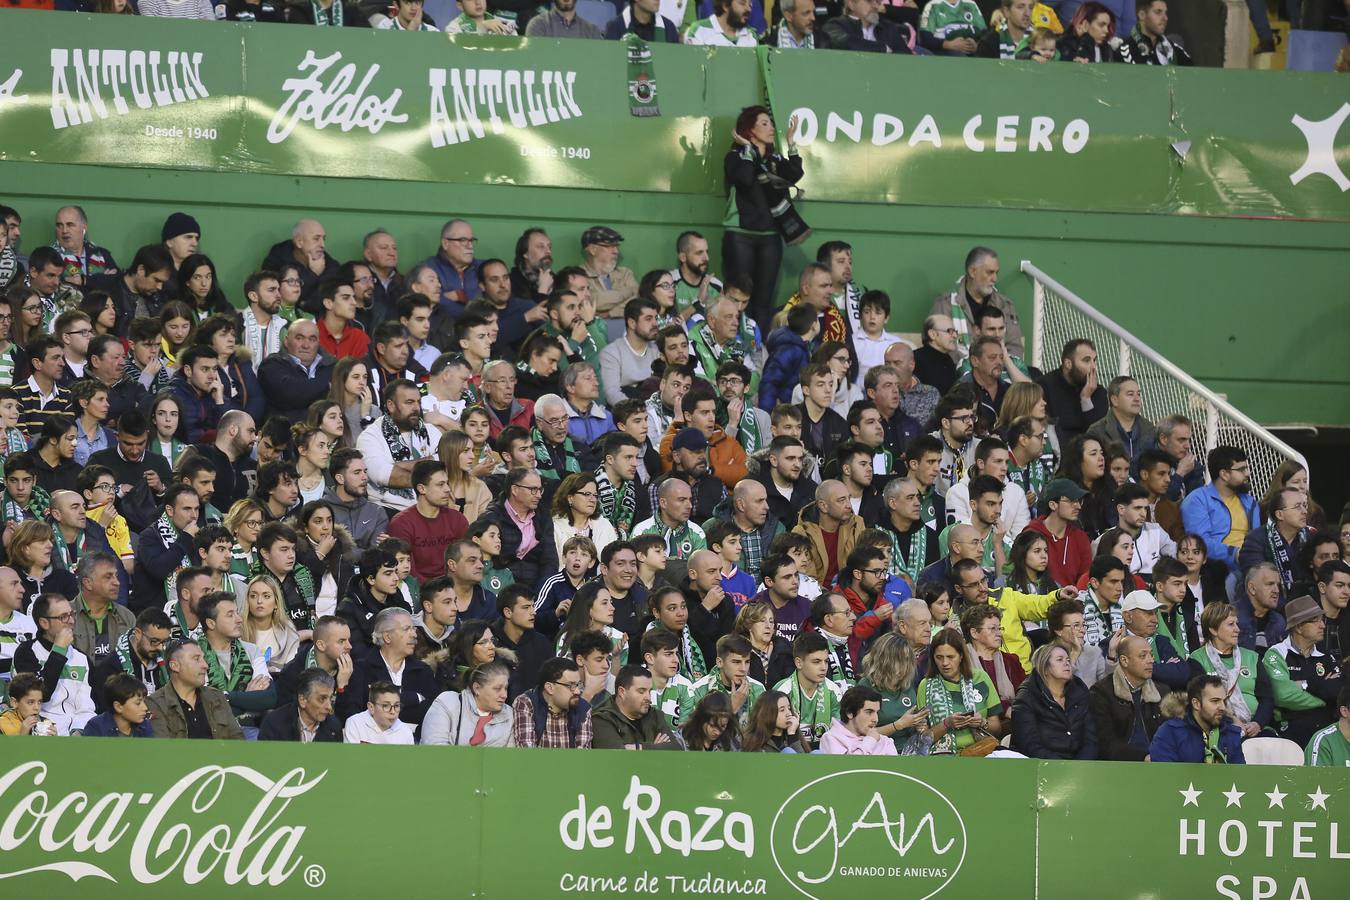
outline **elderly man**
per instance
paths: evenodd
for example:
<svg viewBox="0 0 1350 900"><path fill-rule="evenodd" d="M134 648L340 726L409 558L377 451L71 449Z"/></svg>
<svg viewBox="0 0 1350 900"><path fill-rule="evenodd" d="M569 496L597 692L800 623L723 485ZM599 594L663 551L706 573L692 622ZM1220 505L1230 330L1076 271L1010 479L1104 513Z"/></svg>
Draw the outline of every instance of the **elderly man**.
<svg viewBox="0 0 1350 900"><path fill-rule="evenodd" d="M690 349L694 360L696 373L710 384L716 384L716 377L721 366L729 362L741 363L752 370L752 381L749 386L750 396L758 395L758 374L753 371L754 360L741 335L739 324L740 311L737 303L723 296L709 305L706 319L694 323L689 330Z"/></svg>
<svg viewBox="0 0 1350 900"><path fill-rule="evenodd" d="M482 387L484 398L484 406L488 413L490 436L494 440L504 428L514 425L526 429L530 428L535 414L536 402L516 397L517 378L515 369L509 362L498 360L485 365L482 375Z"/></svg>
<svg viewBox="0 0 1350 900"><path fill-rule="evenodd" d="M718 505L712 518L702 524L705 531L716 521L726 521L732 524L740 538L741 552L740 567L758 583L760 578L762 562L767 555L774 538L784 530L782 523L771 513L767 489L763 482L745 478L737 484L729 496Z"/></svg>
<svg viewBox="0 0 1350 900"><path fill-rule="evenodd" d="M637 296L639 286L631 269L619 265L620 245L625 238L614 229L603 226L594 226L585 231L581 239L581 248L584 259L583 268L590 284L590 291L597 316L610 320L609 336L612 341L620 336L622 325L621 315L626 303Z"/></svg>
<svg viewBox="0 0 1350 900"><path fill-rule="evenodd" d="M918 380L934 388L939 396L944 396L957 380L957 366L951 355L958 350L957 337L958 333L951 317L944 314L935 314L928 317L924 322L920 347L914 351L915 361L915 374Z"/></svg>
<svg viewBox="0 0 1350 900"><path fill-rule="evenodd" d="M949 315L956 332L956 346L948 352L954 363L958 363L969 353L977 314L985 307L991 305L1003 311L1006 327L1005 344L1009 353L1018 356L1025 356L1023 335L1012 300L996 290L1000 267L998 254L990 248L979 246L970 249L965 261L965 274L958 282L954 291L938 296L932 304L930 315Z"/></svg>
<svg viewBox="0 0 1350 900"><path fill-rule="evenodd" d="M291 239L279 242L270 249L260 268L265 271L280 272L286 264L297 264L302 284L299 306L312 315L321 315L323 311L318 302L318 287L323 280L337 272L340 265L336 259L326 252L326 233L322 224L316 219L300 219L293 228Z"/></svg>
<svg viewBox="0 0 1350 900"><path fill-rule="evenodd" d="M556 394L544 394L534 405L534 426L530 435L534 443L537 469L542 476L556 482L571 474L593 466L590 462L590 447L584 444L579 452L569 430L571 423L568 403ZM582 460L583 451L586 458Z"/></svg>
<svg viewBox="0 0 1350 900"><path fill-rule="evenodd" d="M898 23L880 17L882 6L877 0L845 0L843 7L844 14L829 20L824 27L832 49L843 49L866 52L904 54L912 54L919 37L911 23Z"/></svg>
<svg viewBox="0 0 1350 900"><path fill-rule="evenodd" d="M511 570L516 584L538 585L559 571L552 521L547 505L541 503L544 491L542 476L534 469L515 467L507 473L502 492L480 518L497 524L501 533L501 549L493 561L494 568Z"/></svg>
<svg viewBox="0 0 1350 900"><path fill-rule="evenodd" d="M405 279L398 271L399 258L397 242L393 235L381 228L367 234L364 238L362 256L374 278L370 300L357 317L369 332L376 324L393 316L397 300L407 291Z"/></svg>
<svg viewBox="0 0 1350 900"><path fill-rule="evenodd" d="M1135 590L1126 595L1121 606L1123 632L1112 637L1107 646L1107 667L1109 672L1118 662L1119 642L1124 635L1133 635L1144 639L1153 651L1154 664L1152 676L1155 680L1173 690L1184 690L1192 675L1189 664L1167 635L1158 631L1158 610L1161 605L1154 595L1144 590Z"/></svg>
<svg viewBox="0 0 1350 900"><path fill-rule="evenodd" d="M577 444L588 447L594 444L607 434L615 430L613 415L599 402L600 390L600 381L595 369L591 364L583 362L571 366L562 373L562 386L567 398L564 402L568 433Z"/></svg>
<svg viewBox="0 0 1350 900"><path fill-rule="evenodd" d="M413 466L419 460L435 455L441 436L440 430L422 421L421 396L416 384L403 379L396 379L388 385L384 405L384 413L367 427L358 439L357 447L367 466L370 498L395 514L413 505L415 498L412 487Z"/></svg>
<svg viewBox="0 0 1350 900"><path fill-rule="evenodd" d="M424 265L436 273L440 283L442 308L455 319L463 312L463 306L481 295L481 288L478 279L478 268L475 262L475 249L478 242L471 225L463 219L450 219L441 229L439 249L435 255L423 261Z"/></svg>
<svg viewBox="0 0 1350 900"><path fill-rule="evenodd" d="M74 571L81 590L73 600L75 616L73 646L84 654L93 666L114 655L122 636L131 631L135 624L135 616L125 607L117 603L121 588L122 568L116 557L100 550L89 550L79 560ZM57 496L72 495L72 492L58 492Z"/></svg>
<svg viewBox="0 0 1350 900"><path fill-rule="evenodd" d="M1338 717L1336 699L1344 681L1340 661L1322 652L1318 646L1325 638L1326 623L1321 606L1309 596L1292 599L1285 607L1287 637L1264 652L1261 664L1269 676L1276 706L1275 720L1279 734L1305 747L1314 733L1332 723Z"/></svg>
<svg viewBox="0 0 1350 900"><path fill-rule="evenodd" d="M927 655L933 632L933 625L931 613L926 602L916 597L903 601L895 610L892 620L892 627L895 633L901 636L911 647L918 670L925 670L927 666Z"/></svg>
<svg viewBox="0 0 1350 900"><path fill-rule="evenodd" d="M780 23L769 30L764 40L765 45L772 47L798 49L828 49L831 45L828 37L824 32L816 29L816 7L806 0L780 0L778 7L781 17Z"/></svg>
<svg viewBox="0 0 1350 900"><path fill-rule="evenodd" d="M855 547L859 536L866 526L861 517L854 512L847 487L840 480L830 479L822 482L815 492L815 505L804 510L794 532L805 535L812 543L809 561L803 570L823 586L831 585L835 576L842 568Z"/></svg>
<svg viewBox="0 0 1350 900"><path fill-rule="evenodd" d="M688 560L695 551L706 549L706 538L701 526L689 520L693 509L691 486L681 478L669 478L662 481L656 489L656 504L653 516L634 526L633 538L646 534L654 534L662 536L669 557Z"/></svg>
<svg viewBox="0 0 1350 900"><path fill-rule="evenodd" d="M318 327L312 320L296 320L287 330L282 350L265 359L259 367L258 377L270 410L294 422L303 420L312 402L327 397L336 360L331 356L321 351Z"/></svg>
<svg viewBox="0 0 1350 900"><path fill-rule="evenodd" d="M87 241L88 223L85 211L79 206L64 206L57 211L55 221L55 241L51 246L59 253L64 264L63 281L78 286L83 286L89 277L104 274L113 275L119 270L110 250Z"/></svg>
<svg viewBox="0 0 1350 900"><path fill-rule="evenodd" d="M304 671L297 678L294 702L284 704L272 710L262 720L258 735L259 741L286 741L306 743L319 742L338 743L342 741L342 723L334 713L335 699L337 695L336 681L332 675L316 667Z"/></svg>
<svg viewBox="0 0 1350 900"><path fill-rule="evenodd" d="M416 656L417 628L410 613L402 607L390 607L379 612L372 623L373 649L359 660L357 667L362 670L368 686L384 681L398 686L401 705L399 719L411 726L419 728L433 700L441 692L432 669Z"/></svg>

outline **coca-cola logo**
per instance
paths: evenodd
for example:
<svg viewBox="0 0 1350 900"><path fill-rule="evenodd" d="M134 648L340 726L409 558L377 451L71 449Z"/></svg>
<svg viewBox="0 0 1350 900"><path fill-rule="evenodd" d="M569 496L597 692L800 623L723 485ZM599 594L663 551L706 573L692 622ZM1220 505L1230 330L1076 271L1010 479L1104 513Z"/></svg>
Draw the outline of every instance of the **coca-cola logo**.
<svg viewBox="0 0 1350 900"><path fill-rule="evenodd" d="M71 857L0 872L0 881L38 872L58 872L76 881L91 876L118 883L118 876L87 860L93 856L105 858L125 848L128 879L145 885L176 877L189 886L217 877L228 885L283 885L305 860L299 851L307 827L281 823L289 805L324 780L326 770L309 779L304 768L296 767L275 780L247 766L206 766L190 771L161 793L126 791L97 795L75 790L55 797L43 788L49 775L46 762L34 761L19 765L0 776L0 808L9 811L0 823L0 868L8 869L17 856L52 858L68 853ZM242 820L224 821L217 804L228 796L233 810L248 809ZM323 868L312 864L303 873L307 884L322 883ZM240 804L236 790L256 791L249 806Z"/></svg>

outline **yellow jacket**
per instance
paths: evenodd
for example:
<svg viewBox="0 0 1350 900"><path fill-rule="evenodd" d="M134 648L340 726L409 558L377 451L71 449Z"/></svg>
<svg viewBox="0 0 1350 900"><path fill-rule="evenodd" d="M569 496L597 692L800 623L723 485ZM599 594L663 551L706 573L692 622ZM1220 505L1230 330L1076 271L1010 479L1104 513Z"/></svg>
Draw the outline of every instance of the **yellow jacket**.
<svg viewBox="0 0 1350 900"><path fill-rule="evenodd" d="M1031 644L1024 631L1022 621L1036 621L1044 619L1050 606L1058 599L1058 592L1040 595L1025 594L1007 587L994 591L990 591L988 603L1001 611L1003 650L1018 655L1025 672L1030 673Z"/></svg>

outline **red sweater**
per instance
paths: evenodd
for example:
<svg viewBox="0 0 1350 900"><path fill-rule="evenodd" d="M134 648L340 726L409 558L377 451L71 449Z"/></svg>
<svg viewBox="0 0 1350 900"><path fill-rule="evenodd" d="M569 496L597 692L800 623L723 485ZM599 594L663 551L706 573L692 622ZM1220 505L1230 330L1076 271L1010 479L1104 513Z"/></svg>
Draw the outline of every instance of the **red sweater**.
<svg viewBox="0 0 1350 900"><path fill-rule="evenodd" d="M1057 585L1076 585L1080 578L1088 574L1091 564L1091 542L1085 531L1073 524L1069 525L1062 539L1055 539L1046 527L1044 516L1037 516L1026 527L1044 536L1047 540L1049 561L1048 572Z"/></svg>
<svg viewBox="0 0 1350 900"><path fill-rule="evenodd" d="M445 551L447 546L465 535L469 524L463 514L452 508L442 509L436 519L428 519L421 514L414 505L396 514L389 523L388 534L408 542L411 547L412 574L421 582L445 575Z"/></svg>

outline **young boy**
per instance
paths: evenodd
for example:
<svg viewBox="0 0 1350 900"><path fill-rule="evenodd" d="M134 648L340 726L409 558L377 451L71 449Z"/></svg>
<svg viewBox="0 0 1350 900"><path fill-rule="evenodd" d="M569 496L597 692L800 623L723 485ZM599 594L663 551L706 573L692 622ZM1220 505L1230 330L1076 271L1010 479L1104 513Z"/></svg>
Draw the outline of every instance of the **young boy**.
<svg viewBox="0 0 1350 900"><path fill-rule="evenodd" d="M793 642L794 674L779 682L774 689L787 694L793 709L800 718L801 733L813 749L818 746L820 739L838 716L838 709L842 691L837 684L828 680L830 650L828 641L819 632L800 632Z"/></svg>
<svg viewBox="0 0 1350 900"><path fill-rule="evenodd" d="M754 650L748 639L738 634L730 634L721 636L717 643L717 665L707 676L695 683L691 697L692 704L696 705L708 693L720 691L728 694L740 728L744 728L748 722L751 710L765 690L763 684L749 676L749 666Z"/></svg>
<svg viewBox="0 0 1350 900"><path fill-rule="evenodd" d="M611 664L613 641L598 630L579 633L572 641L568 653L581 671L583 690L582 696L593 708L613 694L615 679Z"/></svg>
<svg viewBox="0 0 1350 900"><path fill-rule="evenodd" d="M718 519L705 533L709 548L722 559L721 585L728 598L732 599L737 611L757 592L758 588L754 578L737 566L742 557L741 538L738 530L734 523Z"/></svg>
<svg viewBox="0 0 1350 900"><path fill-rule="evenodd" d="M146 686L137 678L124 672L109 677L104 688L105 697L110 709L88 721L82 734L87 737L123 737L146 738L154 736L149 719Z"/></svg>
<svg viewBox="0 0 1350 900"><path fill-rule="evenodd" d="M798 593L810 603L820 595L822 589L820 583L805 572L805 566L810 563L811 540L803 534L792 532L785 532L773 538L768 556L785 552L798 566L799 587Z"/></svg>
<svg viewBox="0 0 1350 900"><path fill-rule="evenodd" d="M397 574L400 581L400 592L406 605L413 610L420 609L420 583L412 576L411 547L406 541L390 536L386 536L377 541L378 548L394 554L397 561ZM484 585L488 585L485 577Z"/></svg>
<svg viewBox="0 0 1350 900"><path fill-rule="evenodd" d="M0 476L3 475L2 459L12 454L26 451L28 446L25 436L18 426L21 408L19 397L12 387L2 387L0 391L0 429L3 429L3 442L0 442Z"/></svg>
<svg viewBox="0 0 1350 900"><path fill-rule="evenodd" d="M641 647L644 662L652 677L652 701L665 717L668 727L673 728L680 726L692 710L694 704L691 699L693 684L689 679L680 673L679 637L665 628L651 627L643 637Z"/></svg>
<svg viewBox="0 0 1350 900"><path fill-rule="evenodd" d="M1032 30L1025 47L1016 53L1015 58L1021 60L1033 60L1042 64L1059 59L1056 36L1050 28L1038 27Z"/></svg>
<svg viewBox="0 0 1350 900"><path fill-rule="evenodd" d="M858 362L858 379L860 383L870 369L884 363L885 352L888 347L901 341L900 337L885 330L891 312L891 300L885 292L878 290L869 290L862 294L859 303L861 330L853 333L855 356Z"/></svg>
<svg viewBox="0 0 1350 900"><path fill-rule="evenodd" d="M661 535L649 534L636 537L631 542L637 555L638 567L638 578L649 595L658 587L672 583L665 573L668 557L668 551Z"/></svg>
<svg viewBox="0 0 1350 900"><path fill-rule="evenodd" d="M535 630L552 638L556 635L565 619L577 590L584 584L594 567L598 557L594 543L586 536L576 535L564 542L562 557L562 570L546 579L540 587L535 604Z"/></svg>
<svg viewBox="0 0 1350 900"><path fill-rule="evenodd" d="M812 343L821 331L818 314L806 303L788 310L785 325L771 331L766 340L767 359L761 378L758 395L760 408L770 410L779 404L792 404L793 389L798 385L801 371L809 361Z"/></svg>
<svg viewBox="0 0 1350 900"><path fill-rule="evenodd" d="M130 351L124 364L124 377L136 380L153 395L169 386L172 374L161 360L161 345L160 324L157 318L141 317L132 320L129 326Z"/></svg>
<svg viewBox="0 0 1350 900"><path fill-rule="evenodd" d="M8 736L26 735L53 736L57 734L55 723L41 718L40 711L43 701L43 684L39 676L29 673L17 674L9 683L8 692L10 709L0 716L0 734Z"/></svg>

